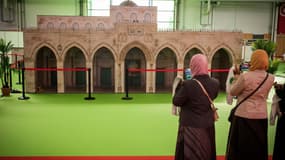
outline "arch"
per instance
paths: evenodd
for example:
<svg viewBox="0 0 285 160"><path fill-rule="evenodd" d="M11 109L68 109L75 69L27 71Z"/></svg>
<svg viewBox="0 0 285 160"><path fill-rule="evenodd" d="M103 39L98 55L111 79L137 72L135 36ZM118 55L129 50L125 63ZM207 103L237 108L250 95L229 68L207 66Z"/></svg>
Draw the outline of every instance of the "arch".
<svg viewBox="0 0 285 160"><path fill-rule="evenodd" d="M48 43L44 42L45 43L42 43L36 46L32 52L31 57L31 59L36 59L37 54L40 49L44 47L46 47L50 49L55 55L57 61L60 59L57 51L53 46L54 45L52 45Z"/></svg>
<svg viewBox="0 0 285 160"><path fill-rule="evenodd" d="M137 14L135 13L131 13L130 18L130 23L134 23L138 22L137 18Z"/></svg>
<svg viewBox="0 0 285 160"><path fill-rule="evenodd" d="M118 23L122 22L124 18L122 14L119 12L118 14L117 12L116 19L117 24Z"/></svg>
<svg viewBox="0 0 285 160"><path fill-rule="evenodd" d="M97 91L114 91L115 83L115 60L114 55L112 52L112 51L105 47L101 47L97 49L92 60L93 64L92 69L93 67L93 88Z"/></svg>
<svg viewBox="0 0 285 160"><path fill-rule="evenodd" d="M160 52L161 51L165 48L167 48L171 49L174 53L177 59L177 63L179 59L180 60L179 52L178 51L175 46L169 43L166 43L162 45L155 51L154 58L156 60L158 55Z"/></svg>
<svg viewBox="0 0 285 160"><path fill-rule="evenodd" d="M174 51L170 48L169 47L165 47L159 52L156 58L156 69L177 69L178 59L177 61L177 56ZM155 72L155 81L156 91L171 91L172 87L172 83L174 79L177 75L177 73L178 72L174 71L166 72Z"/></svg>
<svg viewBox="0 0 285 160"><path fill-rule="evenodd" d="M151 23L151 14L149 13L145 13L143 22L146 23Z"/></svg>
<svg viewBox="0 0 285 160"><path fill-rule="evenodd" d="M36 78L35 85L36 91L37 93L42 92L57 92L57 71L35 71L35 80ZM39 49L36 55L35 63L35 67L38 68L57 68L57 60L54 52L49 48L45 46Z"/></svg>
<svg viewBox="0 0 285 160"><path fill-rule="evenodd" d="M119 59L122 63L124 61L126 56L128 52L129 51L133 48L137 47L137 48L141 49L144 54L146 61L147 62L153 62L153 60L152 56L151 56L149 51L147 47L143 44L137 41L134 41L128 44L121 50Z"/></svg>
<svg viewBox="0 0 285 160"><path fill-rule="evenodd" d="M116 63L117 59L118 61L118 57L116 53L115 52L114 48L110 45L106 43L102 43L96 46L96 47L92 49L91 54L91 59L93 60L96 53L99 49L104 47L111 51L112 54Z"/></svg>
<svg viewBox="0 0 285 160"><path fill-rule="evenodd" d="M66 23L62 22L61 22L59 27L60 31L62 31L66 30L66 25L67 27Z"/></svg>
<svg viewBox="0 0 285 160"><path fill-rule="evenodd" d="M105 29L105 24L101 22L99 23L98 23L96 27L96 31L104 31Z"/></svg>
<svg viewBox="0 0 285 160"><path fill-rule="evenodd" d="M85 24L85 29L89 31L93 28L92 27L91 22L90 24L89 22Z"/></svg>
<svg viewBox="0 0 285 160"><path fill-rule="evenodd" d="M233 50L227 45L223 43L219 45L212 50L212 52L210 52L208 58L209 62L212 62L213 57L216 52L221 49L225 49L229 55L231 59L229 59L233 62L234 62L236 58Z"/></svg>
<svg viewBox="0 0 285 160"><path fill-rule="evenodd" d="M76 22L72 24L72 30L74 31L78 31L79 29L79 24Z"/></svg>
<svg viewBox="0 0 285 160"><path fill-rule="evenodd" d="M207 55L206 49L199 44L193 44L191 45L185 49L184 53L183 51L181 58L182 56L184 60L185 58L185 57L189 51L193 49L194 48L196 48L201 51L202 54Z"/></svg>
<svg viewBox="0 0 285 160"><path fill-rule="evenodd" d="M53 30L54 28L54 24L52 22L48 22L47 25L47 29L49 30Z"/></svg>
<svg viewBox="0 0 285 160"><path fill-rule="evenodd" d="M219 48L221 49L216 50L216 52L212 54L211 61L211 69L228 69L233 65L233 61L230 55L229 51L224 48ZM211 76L219 80L220 82L220 89L225 91L226 87L226 81L228 73L229 72L211 72Z"/></svg>
<svg viewBox="0 0 285 160"><path fill-rule="evenodd" d="M87 52L88 53L82 45L78 43L74 42L71 43L67 45L65 46L67 47L63 48L62 54L63 52L62 57L64 61L68 50L74 47L75 47L81 50L83 53L87 62L88 58Z"/></svg>
<svg viewBox="0 0 285 160"><path fill-rule="evenodd" d="M132 68L143 69L147 68L147 62L145 56L145 55L141 49L137 47L132 47L128 52L124 60L124 68ZM127 78L128 76L128 86L130 90L141 91L145 91L146 89L146 82L147 76L146 72L129 72Z"/></svg>
<svg viewBox="0 0 285 160"><path fill-rule="evenodd" d="M64 83L65 91L68 92L84 92L86 89L86 82L87 84L86 77L86 71L66 71L68 72L64 72ZM86 68L86 62L87 60L85 55L83 51L79 48L75 46L73 46L67 50L65 54L64 61L63 66L64 64L64 68Z"/></svg>

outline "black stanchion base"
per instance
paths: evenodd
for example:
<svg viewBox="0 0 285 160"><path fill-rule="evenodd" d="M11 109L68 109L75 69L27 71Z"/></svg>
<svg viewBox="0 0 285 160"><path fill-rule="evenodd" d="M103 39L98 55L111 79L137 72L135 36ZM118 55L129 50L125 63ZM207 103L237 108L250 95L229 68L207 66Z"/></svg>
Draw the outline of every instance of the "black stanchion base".
<svg viewBox="0 0 285 160"><path fill-rule="evenodd" d="M11 92L12 93L23 93L21 91L12 89Z"/></svg>
<svg viewBox="0 0 285 160"><path fill-rule="evenodd" d="M95 100L95 97L86 97L83 99L88 100Z"/></svg>
<svg viewBox="0 0 285 160"><path fill-rule="evenodd" d="M29 97L23 96L25 97L21 96L23 97L18 97L18 100L27 100L31 98Z"/></svg>
<svg viewBox="0 0 285 160"><path fill-rule="evenodd" d="M134 98L130 97L122 97L122 100L132 100Z"/></svg>

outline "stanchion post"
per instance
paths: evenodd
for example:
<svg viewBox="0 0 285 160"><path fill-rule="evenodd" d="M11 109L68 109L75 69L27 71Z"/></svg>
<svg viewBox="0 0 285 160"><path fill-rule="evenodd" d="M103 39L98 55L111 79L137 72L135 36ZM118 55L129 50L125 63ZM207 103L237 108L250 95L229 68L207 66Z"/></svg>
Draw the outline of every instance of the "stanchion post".
<svg viewBox="0 0 285 160"><path fill-rule="evenodd" d="M95 98L96 97L91 97L91 70L89 67L87 71L88 77L88 97L83 98L86 100L94 100Z"/></svg>
<svg viewBox="0 0 285 160"><path fill-rule="evenodd" d="M129 72L128 67L126 67L125 72L125 82L124 80L125 84L125 93L126 93L125 97L122 97L122 100L131 100L134 98L130 97L129 97L128 93L129 95L129 89L128 78Z"/></svg>
<svg viewBox="0 0 285 160"><path fill-rule="evenodd" d="M25 69L23 66L22 71L22 97L18 97L19 100L25 100L30 99L30 97L26 97L25 94L25 83L24 79L25 75Z"/></svg>

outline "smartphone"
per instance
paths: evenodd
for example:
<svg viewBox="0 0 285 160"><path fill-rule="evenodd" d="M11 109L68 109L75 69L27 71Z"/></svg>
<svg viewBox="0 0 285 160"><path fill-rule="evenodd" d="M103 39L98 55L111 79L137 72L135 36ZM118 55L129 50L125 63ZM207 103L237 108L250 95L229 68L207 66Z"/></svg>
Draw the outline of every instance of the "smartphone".
<svg viewBox="0 0 285 160"><path fill-rule="evenodd" d="M192 78L192 74L190 68L186 68L184 72L185 74L184 73L185 77L184 75L185 80L190 80Z"/></svg>
<svg viewBox="0 0 285 160"><path fill-rule="evenodd" d="M248 71L250 64L249 66L249 62L244 62L240 64L240 71Z"/></svg>

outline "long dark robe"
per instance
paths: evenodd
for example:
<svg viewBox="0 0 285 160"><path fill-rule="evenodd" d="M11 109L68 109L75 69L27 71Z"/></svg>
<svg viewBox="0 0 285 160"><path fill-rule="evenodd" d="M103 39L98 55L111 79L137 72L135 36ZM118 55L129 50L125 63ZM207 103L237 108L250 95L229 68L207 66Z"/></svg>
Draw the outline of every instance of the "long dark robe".
<svg viewBox="0 0 285 160"><path fill-rule="evenodd" d="M215 138L215 131L214 126L206 128L194 128L186 126L179 126L175 156L175 160L216 160Z"/></svg>
<svg viewBox="0 0 285 160"><path fill-rule="evenodd" d="M273 160L285 160L285 115L284 115L278 119L277 124L276 130L275 141L273 155Z"/></svg>
<svg viewBox="0 0 285 160"><path fill-rule="evenodd" d="M282 111L282 116L278 118L276 130L275 141L273 153L273 160L285 160L285 124L285 89L284 91L285 85L283 85L283 89L276 89L276 92L279 98L281 98L281 101L279 101L279 106L281 113Z"/></svg>
<svg viewBox="0 0 285 160"><path fill-rule="evenodd" d="M226 160L268 160L268 149L267 134L268 124L267 119L248 119L240 117L234 116L233 120L231 123L228 139L227 149L226 154Z"/></svg>

